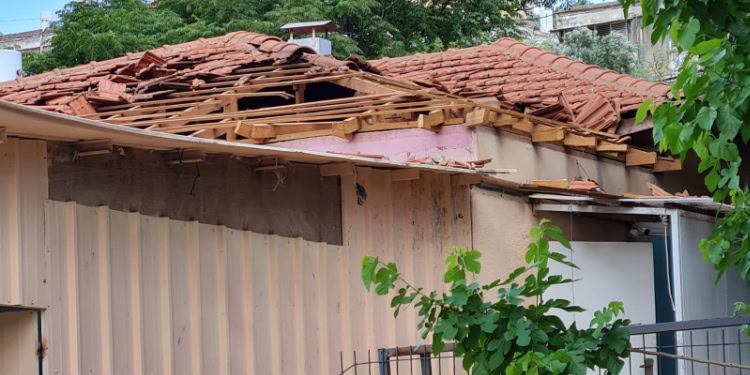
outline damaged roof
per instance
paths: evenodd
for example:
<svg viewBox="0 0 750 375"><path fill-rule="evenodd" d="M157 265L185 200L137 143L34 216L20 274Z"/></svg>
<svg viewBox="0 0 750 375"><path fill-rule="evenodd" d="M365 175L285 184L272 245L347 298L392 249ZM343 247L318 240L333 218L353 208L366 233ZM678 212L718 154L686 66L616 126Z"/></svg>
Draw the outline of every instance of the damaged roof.
<svg viewBox="0 0 750 375"><path fill-rule="evenodd" d="M289 62L303 60L314 66L331 69L347 67L357 68L355 63L337 60L331 57L315 55L313 48L286 42L278 37L241 31L218 37L198 40L176 45L168 45L149 51L133 53L117 58L100 62L94 61L84 65L63 69L57 69L41 74L0 83L0 99L20 104L39 106L45 109L72 114L80 114L68 105L78 94L84 94L89 102L105 104L132 102L151 99L170 90L198 88L207 79L220 77L230 74L243 67L268 64L279 65Z"/></svg>
<svg viewBox="0 0 750 375"><path fill-rule="evenodd" d="M385 75L394 78L408 79L414 82L435 87L442 87L452 93L466 97L497 97L505 107L570 122L588 128L613 132L623 113L636 110L645 99L668 100L670 86L664 83L649 81L584 63L504 37L493 44L461 49L451 49L441 52L370 61L371 65Z"/></svg>

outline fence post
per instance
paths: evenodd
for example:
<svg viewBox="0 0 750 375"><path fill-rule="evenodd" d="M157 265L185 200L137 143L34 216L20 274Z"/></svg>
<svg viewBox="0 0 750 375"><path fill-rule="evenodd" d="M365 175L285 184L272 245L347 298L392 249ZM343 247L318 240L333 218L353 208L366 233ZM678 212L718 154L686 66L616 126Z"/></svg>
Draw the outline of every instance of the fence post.
<svg viewBox="0 0 750 375"><path fill-rule="evenodd" d="M390 368L388 359L386 356L385 349L378 349L378 357L379 371L379 375L390 375Z"/></svg>

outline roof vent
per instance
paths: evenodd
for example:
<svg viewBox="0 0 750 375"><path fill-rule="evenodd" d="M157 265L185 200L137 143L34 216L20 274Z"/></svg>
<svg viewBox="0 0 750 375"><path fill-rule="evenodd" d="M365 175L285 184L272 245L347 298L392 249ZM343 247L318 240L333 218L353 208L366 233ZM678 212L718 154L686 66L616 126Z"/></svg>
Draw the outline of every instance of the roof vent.
<svg viewBox="0 0 750 375"><path fill-rule="evenodd" d="M339 31L335 24L329 20L323 21L302 22L294 23L289 23L282 26L281 29L289 31L290 35L289 42L313 48L320 55L331 55L331 41L327 39L329 32L337 32ZM295 38L295 33L299 36L306 35L312 35L307 38ZM317 33L324 33L325 38L319 37Z"/></svg>

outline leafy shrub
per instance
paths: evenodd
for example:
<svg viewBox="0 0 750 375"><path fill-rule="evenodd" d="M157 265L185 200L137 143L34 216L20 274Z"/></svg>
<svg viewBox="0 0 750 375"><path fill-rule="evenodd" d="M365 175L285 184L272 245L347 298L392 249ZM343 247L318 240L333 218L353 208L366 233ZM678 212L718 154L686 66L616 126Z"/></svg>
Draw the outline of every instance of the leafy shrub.
<svg viewBox="0 0 750 375"><path fill-rule="evenodd" d="M516 269L505 279L499 279L483 286L472 280L481 272L480 251L455 248L446 259L447 269L442 280L450 286L450 293L425 292L422 288L414 287L402 278L395 264L382 262L376 257L365 256L362 260L362 278L367 291L374 283L376 295L385 295L400 286L391 302L396 317L402 309L414 304L421 319L418 327L424 340L432 333L432 349L436 356L444 347L444 341L456 341L456 356L463 356L463 367L476 375L489 374L519 375L524 374L566 374L585 375L587 369L602 368L617 375L620 371L630 348L629 334L626 328L629 320L613 319L624 310L622 302L610 302L608 306L597 312L588 329L579 329L574 323L567 327L559 317L550 312L554 309L571 312L583 312L581 308L564 299L543 299L545 291L556 285L575 282L560 275L550 275L549 262L553 261L577 268L564 254L550 251L548 239L557 241L570 250L570 244L562 235L562 230L543 219L530 233L532 239L525 256L527 265Z"/></svg>

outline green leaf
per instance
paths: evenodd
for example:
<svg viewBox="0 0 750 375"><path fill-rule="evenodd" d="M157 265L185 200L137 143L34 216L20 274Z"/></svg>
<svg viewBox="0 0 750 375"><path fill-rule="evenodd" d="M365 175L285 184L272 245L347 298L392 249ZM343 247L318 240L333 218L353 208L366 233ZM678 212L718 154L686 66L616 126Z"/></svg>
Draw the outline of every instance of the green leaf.
<svg viewBox="0 0 750 375"><path fill-rule="evenodd" d="M701 55L718 47L722 44L720 39L712 39L699 43L690 49L690 53L694 55Z"/></svg>
<svg viewBox="0 0 750 375"><path fill-rule="evenodd" d="M648 110L652 102L652 100L650 99L646 99L640 106L636 114L635 119L636 123L640 123L644 121L648 113Z"/></svg>
<svg viewBox="0 0 750 375"><path fill-rule="evenodd" d="M670 34L674 44L677 45L679 42L679 32L680 26L679 17L675 16L672 21L670 29Z"/></svg>
<svg viewBox="0 0 750 375"><path fill-rule="evenodd" d="M490 371L493 371L498 368L502 364L504 360L504 356L502 352L502 351L497 350L499 351L494 352L490 357L489 363L489 367Z"/></svg>
<svg viewBox="0 0 750 375"><path fill-rule="evenodd" d="M740 121L732 112L729 105L725 104L718 109L717 118L716 124L718 129L726 138L731 140L735 138L739 132L741 125L742 125Z"/></svg>
<svg viewBox="0 0 750 375"><path fill-rule="evenodd" d="M711 129L715 120L717 116L717 112L714 108L707 106L703 106L699 111L696 117L696 121L700 128L707 130Z"/></svg>
<svg viewBox="0 0 750 375"><path fill-rule="evenodd" d="M481 264L477 261L481 256L481 252L474 250L467 252L464 256L464 261L466 269L470 272L477 274L481 272Z"/></svg>
<svg viewBox="0 0 750 375"><path fill-rule="evenodd" d="M368 293L375 276L375 270L377 266L378 262L378 257L363 256L361 264L362 264L362 269L361 274L363 282Z"/></svg>
<svg viewBox="0 0 750 375"><path fill-rule="evenodd" d="M695 40L697 34L700 30L700 23L695 17L691 17L689 22L682 27L679 32L678 44L682 49L686 50L690 50Z"/></svg>

